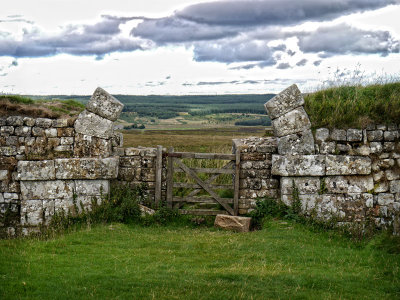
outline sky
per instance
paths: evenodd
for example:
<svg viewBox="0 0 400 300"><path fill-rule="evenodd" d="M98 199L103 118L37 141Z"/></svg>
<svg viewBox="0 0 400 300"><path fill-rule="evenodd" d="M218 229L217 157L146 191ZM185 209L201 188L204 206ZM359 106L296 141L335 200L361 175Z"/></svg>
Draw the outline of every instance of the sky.
<svg viewBox="0 0 400 300"><path fill-rule="evenodd" d="M400 0L221 0L217 1L187 0L146 0L140 1L118 0L1 0L0 23L0 93L9 94L52 95L89 95L99 86L114 94L150 95L233 94L252 94L277 93L295 82L303 92L309 92L330 82L334 84L345 81L372 80L386 80L400 77Z"/></svg>

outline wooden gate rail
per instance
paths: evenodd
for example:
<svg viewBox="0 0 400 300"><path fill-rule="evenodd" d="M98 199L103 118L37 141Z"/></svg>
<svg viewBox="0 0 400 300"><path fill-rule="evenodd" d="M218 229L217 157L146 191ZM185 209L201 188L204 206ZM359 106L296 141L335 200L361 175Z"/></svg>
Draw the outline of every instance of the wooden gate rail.
<svg viewBox="0 0 400 300"><path fill-rule="evenodd" d="M239 181L240 153L238 150L236 154L202 153L180 152L174 152L172 146L167 153L162 154L167 160L167 203L168 207L172 208L174 203L218 203L226 210L210 210L204 209L188 210L182 209L179 211L183 214L208 215L213 215L222 213L226 214L237 215L238 211ZM192 159L208 159L231 160L223 168L189 168L180 160L185 158ZM235 176L234 180L232 184L213 184L212 182L222 174L231 174ZM196 183L173 182L173 173L185 173L193 179ZM173 197L173 188L190 188L195 189L185 197ZM234 189L234 198L222 198L212 189ZM204 181L198 177L197 173L215 174ZM193 197L204 189L211 197ZM173 167L176 162L177 168ZM234 204L232 208L229 204Z"/></svg>

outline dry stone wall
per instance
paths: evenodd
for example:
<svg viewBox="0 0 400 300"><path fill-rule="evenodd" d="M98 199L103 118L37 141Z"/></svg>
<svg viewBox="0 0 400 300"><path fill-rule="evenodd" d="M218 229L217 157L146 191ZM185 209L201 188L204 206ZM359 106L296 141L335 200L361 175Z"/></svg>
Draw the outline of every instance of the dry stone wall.
<svg viewBox="0 0 400 300"><path fill-rule="evenodd" d="M113 131L113 121L117 119L123 107L119 101L100 88L94 92L85 110L75 119L59 119L33 118L17 116L0 117L0 208L1 226L10 234L14 234L17 227L25 233L36 230L38 225L47 224L56 211L61 210L68 211L75 205L80 209L90 207L92 201L107 195L109 191L111 179L116 179L118 175L119 159L115 154L113 149L122 146L122 134Z"/></svg>

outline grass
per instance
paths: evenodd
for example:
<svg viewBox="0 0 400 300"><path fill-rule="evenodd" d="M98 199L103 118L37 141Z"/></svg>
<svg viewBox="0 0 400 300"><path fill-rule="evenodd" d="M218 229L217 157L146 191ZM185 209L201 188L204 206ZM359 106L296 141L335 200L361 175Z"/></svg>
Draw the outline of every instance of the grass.
<svg viewBox="0 0 400 300"><path fill-rule="evenodd" d="M7 100L13 103L26 104L33 104L34 102L33 100L27 97L25 97L17 95L0 95L0 100Z"/></svg>
<svg viewBox="0 0 400 300"><path fill-rule="evenodd" d="M400 297L400 255L388 253L370 243L356 244L331 232L316 232L305 226L285 221L273 220L267 223L266 229L245 234L231 233L210 228L160 227L155 226L147 227L117 224L96 226L47 240L30 239L0 240L0 299L7 299L179 299L340 299L395 299Z"/></svg>
<svg viewBox="0 0 400 300"><path fill-rule="evenodd" d="M365 86L358 85L350 86L341 86L333 87L310 94L305 97L305 107L314 128L326 127L333 128L364 128L369 124L398 124L400 119L400 82L395 82L384 84L376 84Z"/></svg>
<svg viewBox="0 0 400 300"><path fill-rule="evenodd" d="M168 147L173 146L175 151L187 151L223 153L231 153L232 145L232 139L237 138L243 138L251 136L263 136L265 133L265 127L238 127L234 128L207 128L192 130L137 130L123 131L124 137L124 147L135 147L139 146L150 147L156 147L157 145L161 145L168 148Z"/></svg>

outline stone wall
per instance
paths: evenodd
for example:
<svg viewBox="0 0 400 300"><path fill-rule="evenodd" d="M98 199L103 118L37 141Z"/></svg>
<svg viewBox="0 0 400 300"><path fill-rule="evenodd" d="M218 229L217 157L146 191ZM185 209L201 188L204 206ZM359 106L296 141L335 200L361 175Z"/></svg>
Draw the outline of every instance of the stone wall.
<svg viewBox="0 0 400 300"><path fill-rule="evenodd" d="M90 206L92 199L105 195L109 192L109 180L117 178L118 172L119 158L114 156L114 149L122 145L122 134L113 131L113 121L117 119L123 107L121 103L99 87L94 93L85 110L75 119L52 119L11 116L0 119L0 214L1 226L12 235L16 228L22 226L22 232L28 232L40 224L46 224L54 213L59 209L69 210L75 204L80 208Z"/></svg>
<svg viewBox="0 0 400 300"><path fill-rule="evenodd" d="M400 201L400 133L398 125L394 124L389 126L382 125L370 126L364 130L354 129L334 129L320 128L316 130L314 134L310 131L311 123L303 107L304 101L300 92L297 87L293 85L266 103L265 107L272 120L272 125L277 138L278 154L272 155L271 175L280 176L280 192L282 201L289 205L299 198L305 212L319 218L328 219L335 217L341 222L363 222L369 220L380 226L393 225L398 231L399 223Z"/></svg>

